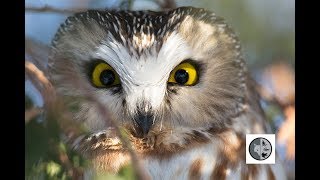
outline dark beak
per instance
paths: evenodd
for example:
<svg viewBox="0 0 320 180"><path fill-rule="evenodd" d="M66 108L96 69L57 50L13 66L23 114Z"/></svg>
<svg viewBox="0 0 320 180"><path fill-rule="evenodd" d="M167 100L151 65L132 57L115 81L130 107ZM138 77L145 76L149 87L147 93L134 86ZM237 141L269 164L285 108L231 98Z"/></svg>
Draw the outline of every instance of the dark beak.
<svg viewBox="0 0 320 180"><path fill-rule="evenodd" d="M143 137L145 137L148 133L152 126L153 125L154 117L152 113L146 113L138 112L138 114L135 118L135 120L137 128L138 133L137 131L138 136Z"/></svg>

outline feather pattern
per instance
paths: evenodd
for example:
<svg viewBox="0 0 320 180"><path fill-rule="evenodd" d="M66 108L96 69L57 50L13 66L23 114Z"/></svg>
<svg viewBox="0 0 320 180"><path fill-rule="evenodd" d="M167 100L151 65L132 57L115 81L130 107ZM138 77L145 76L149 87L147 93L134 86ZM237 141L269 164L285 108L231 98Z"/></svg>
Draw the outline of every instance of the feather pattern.
<svg viewBox="0 0 320 180"><path fill-rule="evenodd" d="M73 146L87 157L93 160L95 169L117 173L120 168L130 162L130 157L127 151L99 113L93 102L87 102L83 96L88 93L95 97L110 111L111 115L127 132L134 149L142 160L147 174L154 179L285 179L283 172L278 170L282 164L268 165L245 165L245 133L268 133L268 127L259 104L259 98L254 89L243 59L239 40L231 28L224 20L213 13L203 9L188 7L182 7L173 10L161 12L143 11L97 11L91 10L71 16L61 26L52 42L51 54L49 60L50 78L56 87L60 95L65 97L67 103L78 104L80 108L74 114L74 119L85 124L92 133L90 136L79 137ZM119 76L121 83L119 87L101 88L93 87L90 77L91 68L96 60L100 60L110 65ZM186 61L195 64L199 75L198 82L191 86L172 85L167 83L172 71L178 65ZM135 118L142 113L152 114L152 125L150 131L142 137Z"/></svg>

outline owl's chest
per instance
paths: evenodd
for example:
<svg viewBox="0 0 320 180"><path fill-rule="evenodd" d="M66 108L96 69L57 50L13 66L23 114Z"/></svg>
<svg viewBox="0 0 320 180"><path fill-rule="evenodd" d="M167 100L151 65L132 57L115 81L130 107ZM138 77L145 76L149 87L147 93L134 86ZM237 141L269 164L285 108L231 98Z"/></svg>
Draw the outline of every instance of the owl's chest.
<svg viewBox="0 0 320 180"><path fill-rule="evenodd" d="M148 174L154 180L161 179L211 179L215 172L216 162L219 162L219 153L217 149L213 144L208 144L200 147L193 148L180 153L178 153L169 157L151 157L145 158L143 163L146 170Z"/></svg>
<svg viewBox="0 0 320 180"><path fill-rule="evenodd" d="M158 149L158 153L148 154L142 153L137 154L141 162L143 171L151 180L188 179L199 179L203 180L212 179L268 179L286 179L280 161L273 165L249 165L245 163L245 154L242 148L246 146L241 146L235 149L236 141L232 141L232 136L228 136L229 143L215 138L206 143L202 144L193 145L173 153L168 153L168 151L162 151ZM96 168L103 171L117 172L122 167L130 163L131 159L127 151L116 151L114 152L102 153L94 158L93 161Z"/></svg>
<svg viewBox="0 0 320 180"><path fill-rule="evenodd" d="M280 162L273 165L247 165L242 157L239 158L231 164L224 156L222 152L218 150L216 142L199 147L196 147L181 153L174 155L169 158L165 157L148 157L143 160L143 164L145 171L150 177L153 180L169 180L173 179L177 180L194 179L208 180L217 179L235 180L242 179L256 179L260 180L275 179L286 179L285 175ZM241 153L237 155L241 157Z"/></svg>

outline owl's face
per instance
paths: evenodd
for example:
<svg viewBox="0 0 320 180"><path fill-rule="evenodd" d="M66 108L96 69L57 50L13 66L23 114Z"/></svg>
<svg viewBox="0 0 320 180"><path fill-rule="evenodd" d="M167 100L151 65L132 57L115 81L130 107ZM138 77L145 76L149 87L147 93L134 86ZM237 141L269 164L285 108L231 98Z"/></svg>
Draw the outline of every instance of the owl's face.
<svg viewBox="0 0 320 180"><path fill-rule="evenodd" d="M80 13L68 18L65 24L61 26L54 40L49 63L51 78L59 93L66 97L71 97L70 103L78 105L79 109L75 113L75 119L82 121L93 131L106 129L106 123L93 102L89 102L82 98L87 93L93 94L109 111L113 119L123 126L131 130L133 134L140 137L146 135L150 132L158 132L181 127L198 127L212 125L222 126L227 123L229 117L239 112L244 97L245 79L244 64L241 56L239 42L229 27L224 23L222 19L209 12L202 9L187 7L165 12L133 12L127 11L113 12L91 11Z"/></svg>

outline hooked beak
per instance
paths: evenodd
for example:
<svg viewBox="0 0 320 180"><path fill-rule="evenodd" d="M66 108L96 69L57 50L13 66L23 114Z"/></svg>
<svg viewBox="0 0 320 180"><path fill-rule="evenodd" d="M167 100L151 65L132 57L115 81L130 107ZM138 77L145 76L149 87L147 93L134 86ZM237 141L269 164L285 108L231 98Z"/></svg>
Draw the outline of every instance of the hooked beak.
<svg viewBox="0 0 320 180"><path fill-rule="evenodd" d="M153 114L148 112L146 113L141 112L139 111L137 115L134 120L135 120L136 123L135 124L137 128L137 135L141 137L145 137L147 135L153 124L154 119L154 115Z"/></svg>

